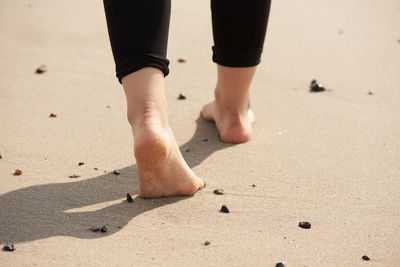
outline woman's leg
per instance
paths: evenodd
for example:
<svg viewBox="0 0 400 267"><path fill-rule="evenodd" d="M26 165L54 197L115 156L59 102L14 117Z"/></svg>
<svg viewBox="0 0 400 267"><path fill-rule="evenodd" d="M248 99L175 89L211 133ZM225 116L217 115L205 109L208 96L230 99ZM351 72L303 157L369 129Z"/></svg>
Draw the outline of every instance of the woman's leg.
<svg viewBox="0 0 400 267"><path fill-rule="evenodd" d="M214 46L213 47L213 61L217 63L218 79L215 90L215 100L203 107L202 112L203 118L215 121L222 141L230 143L241 143L250 140L252 133L252 125L255 119L253 112L250 108L250 87L257 65L259 64L264 42L270 7L270 0L241 1L239 0L211 0L211 5L213 25Z"/></svg>
<svg viewBox="0 0 400 267"><path fill-rule="evenodd" d="M134 151L139 184L139 195L146 198L181 195L192 195L204 186L204 182L193 173L184 160L180 152L174 136L168 122L168 108L165 96L164 76L168 74L168 62L165 57L166 53L170 6L170 0L148 0L144 1L112 0L104 0L107 20L114 57L116 63L117 75L123 86L126 95L128 120L131 125L134 139Z"/></svg>

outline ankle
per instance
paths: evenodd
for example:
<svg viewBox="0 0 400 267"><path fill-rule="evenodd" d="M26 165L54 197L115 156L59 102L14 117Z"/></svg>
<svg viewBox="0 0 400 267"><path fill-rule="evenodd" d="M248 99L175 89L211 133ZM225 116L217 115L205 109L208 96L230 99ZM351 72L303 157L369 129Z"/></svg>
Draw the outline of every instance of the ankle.
<svg viewBox="0 0 400 267"><path fill-rule="evenodd" d="M233 92L229 92L229 89L222 88L218 85L214 92L215 98L215 102L216 106L219 110L223 110L225 112L232 114L232 116L238 116L241 114L245 114L250 108L250 100L249 95L239 96L238 96Z"/></svg>

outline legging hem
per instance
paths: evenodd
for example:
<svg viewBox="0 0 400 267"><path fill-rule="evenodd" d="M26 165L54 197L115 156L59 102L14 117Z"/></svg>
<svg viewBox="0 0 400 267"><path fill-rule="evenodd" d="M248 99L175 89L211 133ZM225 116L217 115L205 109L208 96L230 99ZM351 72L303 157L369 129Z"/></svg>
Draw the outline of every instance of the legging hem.
<svg viewBox="0 0 400 267"><path fill-rule="evenodd" d="M229 50L223 49L214 46L212 47L213 53L212 60L216 63L223 66L236 67L250 67L255 66L259 64L261 60L262 48L250 49Z"/></svg>
<svg viewBox="0 0 400 267"><path fill-rule="evenodd" d="M145 67L154 67L162 71L165 78L169 73L169 62L167 59L163 59L154 55L147 54L149 55L139 55L131 57L125 60L121 63L116 65L116 75L120 83L122 83L122 78L127 75L134 72L139 70Z"/></svg>

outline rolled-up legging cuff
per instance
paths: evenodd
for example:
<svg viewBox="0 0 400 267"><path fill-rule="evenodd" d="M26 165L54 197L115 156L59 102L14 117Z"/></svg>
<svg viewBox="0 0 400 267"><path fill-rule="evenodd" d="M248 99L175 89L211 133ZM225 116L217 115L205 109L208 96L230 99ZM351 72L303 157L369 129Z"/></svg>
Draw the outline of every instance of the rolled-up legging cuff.
<svg viewBox="0 0 400 267"><path fill-rule="evenodd" d="M169 73L169 60L153 55L138 55L130 57L126 59L120 63L116 64L116 75L120 83L121 83L123 77L142 68L147 67L154 67L160 69L163 73L165 78Z"/></svg>
<svg viewBox="0 0 400 267"><path fill-rule="evenodd" d="M213 53L212 61L222 66L235 67L248 67L255 66L259 64L261 60L262 48L254 49L225 50L214 46L212 47Z"/></svg>

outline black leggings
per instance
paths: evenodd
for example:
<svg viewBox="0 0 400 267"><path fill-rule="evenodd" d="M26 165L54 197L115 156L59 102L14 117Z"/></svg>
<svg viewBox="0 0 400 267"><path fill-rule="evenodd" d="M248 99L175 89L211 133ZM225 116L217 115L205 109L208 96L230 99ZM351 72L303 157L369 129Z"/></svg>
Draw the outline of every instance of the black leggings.
<svg viewBox="0 0 400 267"><path fill-rule="evenodd" d="M166 57L171 5L171 0L103 0L105 9L110 40L116 66L116 74L120 82L123 77L144 67L154 67L160 69L166 77L169 72L169 62ZM270 0L211 0L212 23L214 42L212 59L216 64L232 67L248 67L257 65L260 61L267 25L270 7Z"/></svg>

